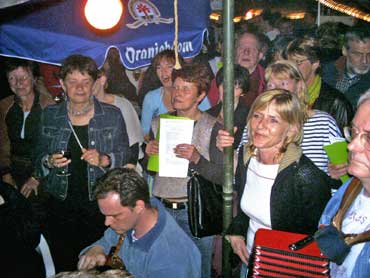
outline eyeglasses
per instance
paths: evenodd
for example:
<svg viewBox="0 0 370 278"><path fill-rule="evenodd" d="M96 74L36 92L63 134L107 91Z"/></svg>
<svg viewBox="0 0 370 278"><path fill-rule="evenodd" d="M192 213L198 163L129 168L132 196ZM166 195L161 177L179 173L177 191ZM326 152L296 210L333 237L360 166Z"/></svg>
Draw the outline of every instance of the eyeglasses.
<svg viewBox="0 0 370 278"><path fill-rule="evenodd" d="M11 84L16 84L19 83L17 82L22 83L26 81L29 80L30 76L26 75L22 76L9 76L8 78L8 82Z"/></svg>
<svg viewBox="0 0 370 278"><path fill-rule="evenodd" d="M344 135L348 142L350 142L354 140L359 136L360 141L363 146L368 150L370 150L370 132L360 132L357 128L353 127L344 127Z"/></svg>
<svg viewBox="0 0 370 278"><path fill-rule="evenodd" d="M295 60L292 62L296 63L297 67L298 66L304 63L304 62L310 60L308 59L304 59L300 60Z"/></svg>

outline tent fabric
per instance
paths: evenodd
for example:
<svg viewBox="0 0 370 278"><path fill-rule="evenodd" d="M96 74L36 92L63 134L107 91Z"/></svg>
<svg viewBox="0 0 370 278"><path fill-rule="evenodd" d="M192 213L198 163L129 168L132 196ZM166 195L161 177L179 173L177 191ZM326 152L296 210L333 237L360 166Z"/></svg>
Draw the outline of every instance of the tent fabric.
<svg viewBox="0 0 370 278"><path fill-rule="evenodd" d="M29 5L16 13L18 17L0 22L0 55L25 58L41 62L59 65L69 55L78 53L92 57L100 66L104 61L109 47L117 47L120 52L122 61L128 69L134 69L148 65L155 54L167 48L172 48L174 37L174 5L173 0L124 0L124 13L117 27L110 31L103 32L95 30L89 26L83 14L83 10L86 0L66 0L62 1L49 1L33 5ZM179 53L184 57L194 57L200 52L209 21L210 5L208 0L188 0L179 2ZM146 15L139 11L135 12L140 5L148 7ZM137 25L137 21L141 21L142 25L135 29L131 29L127 26ZM134 14L129 12L129 7L133 7ZM168 21L172 23L161 23Z"/></svg>

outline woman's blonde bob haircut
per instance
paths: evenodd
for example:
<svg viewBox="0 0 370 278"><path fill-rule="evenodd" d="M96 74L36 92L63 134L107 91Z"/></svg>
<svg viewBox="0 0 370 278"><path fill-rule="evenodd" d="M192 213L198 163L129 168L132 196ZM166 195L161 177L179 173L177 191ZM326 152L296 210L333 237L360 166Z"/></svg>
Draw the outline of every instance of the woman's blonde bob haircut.
<svg viewBox="0 0 370 278"><path fill-rule="evenodd" d="M270 79L272 75L273 76L278 79L281 80L291 79L298 83L298 86L295 92L291 92L296 94L303 105L305 114L307 115L308 105L308 93L306 85L304 80L299 70L294 63L287 60L278 60L267 67L265 71L265 79L267 83Z"/></svg>
<svg viewBox="0 0 370 278"><path fill-rule="evenodd" d="M251 155L256 154L256 149L253 144L253 140L251 126L251 121L255 112L263 110L270 105L274 105L281 119L289 124L289 127L294 127L292 132L288 134L281 149L280 148L280 153L284 153L286 150L288 145L292 143L298 145L302 142L303 134L304 112L303 113L302 105L300 101L296 95L292 93L282 89L275 89L266 91L256 98L250 110L247 118L248 138L249 138L248 143L246 147L246 151Z"/></svg>

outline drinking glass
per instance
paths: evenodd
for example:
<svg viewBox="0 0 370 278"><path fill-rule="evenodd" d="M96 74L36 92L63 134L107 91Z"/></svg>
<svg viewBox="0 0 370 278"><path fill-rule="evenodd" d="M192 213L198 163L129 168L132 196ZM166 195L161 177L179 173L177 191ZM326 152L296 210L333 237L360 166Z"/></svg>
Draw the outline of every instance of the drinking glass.
<svg viewBox="0 0 370 278"><path fill-rule="evenodd" d="M71 174L68 170L68 166L69 165L65 166L59 169L59 170L56 175L59 176L70 176ZM71 159L71 152L68 150L60 150L56 152L63 155L63 157L64 157L68 159Z"/></svg>

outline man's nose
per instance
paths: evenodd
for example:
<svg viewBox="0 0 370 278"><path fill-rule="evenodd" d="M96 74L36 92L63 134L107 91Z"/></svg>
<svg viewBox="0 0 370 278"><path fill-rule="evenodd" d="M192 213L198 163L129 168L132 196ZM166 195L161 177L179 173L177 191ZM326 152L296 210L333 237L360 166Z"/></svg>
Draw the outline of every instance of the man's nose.
<svg viewBox="0 0 370 278"><path fill-rule="evenodd" d="M245 48L247 49L244 49L243 53L247 55L249 55L251 52L249 48Z"/></svg>
<svg viewBox="0 0 370 278"><path fill-rule="evenodd" d="M105 223L104 221L105 226L110 226L112 222L110 218L111 217L105 217Z"/></svg>

